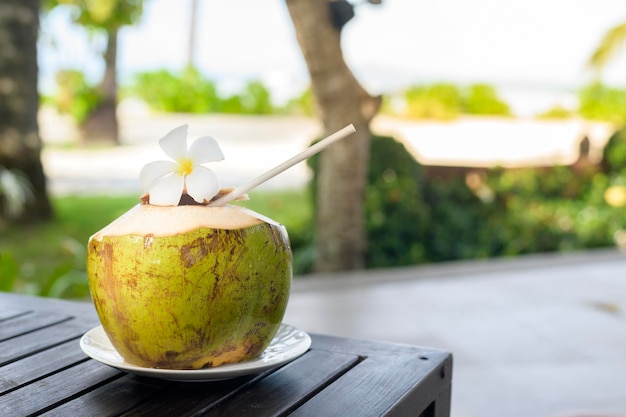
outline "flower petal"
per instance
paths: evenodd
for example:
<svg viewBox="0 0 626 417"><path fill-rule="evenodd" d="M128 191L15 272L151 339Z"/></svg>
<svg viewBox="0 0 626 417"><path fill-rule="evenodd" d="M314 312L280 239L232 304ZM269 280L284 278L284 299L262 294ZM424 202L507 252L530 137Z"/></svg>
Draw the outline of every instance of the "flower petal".
<svg viewBox="0 0 626 417"><path fill-rule="evenodd" d="M217 142L213 137L205 136L197 139L192 143L189 149L188 156L192 158L195 164L201 164L209 162L217 162L224 159L224 155Z"/></svg>
<svg viewBox="0 0 626 417"><path fill-rule="evenodd" d="M177 206L180 200L183 191L185 180L183 176L176 174L170 174L155 181L148 191L150 204L162 206Z"/></svg>
<svg viewBox="0 0 626 417"><path fill-rule="evenodd" d="M177 164L172 161L156 161L147 164L143 167L139 175L141 187L146 192L152 185L155 181L164 176L175 171Z"/></svg>
<svg viewBox="0 0 626 417"><path fill-rule="evenodd" d="M202 166L194 166L193 172L185 177L185 180L187 192L195 201L201 203L205 200L209 201L213 197L216 195L220 188L220 184L218 178L214 172L207 168Z"/></svg>
<svg viewBox="0 0 626 417"><path fill-rule="evenodd" d="M187 157L187 137L188 125L185 124L174 129L168 133L158 141L161 147L168 156L176 161Z"/></svg>

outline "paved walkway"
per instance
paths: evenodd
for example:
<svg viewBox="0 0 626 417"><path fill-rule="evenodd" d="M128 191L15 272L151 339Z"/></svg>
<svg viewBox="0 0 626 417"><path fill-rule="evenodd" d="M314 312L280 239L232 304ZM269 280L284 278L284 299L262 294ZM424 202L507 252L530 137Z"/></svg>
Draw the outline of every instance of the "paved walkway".
<svg viewBox="0 0 626 417"><path fill-rule="evenodd" d="M285 321L309 331L360 338L385 340L444 349L454 354L452 417L525 417L626 416L626 254L611 250L601 250L563 255L538 255L509 260L476 261L325 276L312 276L296 280Z"/></svg>

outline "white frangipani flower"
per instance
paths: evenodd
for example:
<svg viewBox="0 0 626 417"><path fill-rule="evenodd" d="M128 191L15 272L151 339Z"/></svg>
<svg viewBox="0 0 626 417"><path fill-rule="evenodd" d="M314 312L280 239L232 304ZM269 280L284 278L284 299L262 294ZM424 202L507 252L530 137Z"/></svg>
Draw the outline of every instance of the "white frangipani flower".
<svg viewBox="0 0 626 417"><path fill-rule="evenodd" d="M140 172L140 182L143 190L149 194L149 204L164 206L177 206L184 191L198 203L211 200L218 192L220 188L219 180L213 171L201 165L210 162L215 162L223 160L224 156L215 139L207 136L198 138L187 148L187 137L188 125L183 125L174 129L159 140L159 144L163 150L173 161L158 161L146 164Z"/></svg>

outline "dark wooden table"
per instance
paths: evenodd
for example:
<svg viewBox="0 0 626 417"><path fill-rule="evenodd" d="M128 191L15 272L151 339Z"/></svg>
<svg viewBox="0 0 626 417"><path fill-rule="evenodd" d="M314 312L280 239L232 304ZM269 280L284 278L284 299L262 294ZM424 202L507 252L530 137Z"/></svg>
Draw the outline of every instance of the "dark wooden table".
<svg viewBox="0 0 626 417"><path fill-rule="evenodd" d="M433 349L388 343L340 338L313 334L311 350L295 360L277 369L250 376L220 382L183 383L135 376L104 365L85 356L80 349L79 340L84 333L99 323L91 303L81 303L0 293L0 416L120 416L307 416L448 416L450 409L452 358L449 353Z"/></svg>

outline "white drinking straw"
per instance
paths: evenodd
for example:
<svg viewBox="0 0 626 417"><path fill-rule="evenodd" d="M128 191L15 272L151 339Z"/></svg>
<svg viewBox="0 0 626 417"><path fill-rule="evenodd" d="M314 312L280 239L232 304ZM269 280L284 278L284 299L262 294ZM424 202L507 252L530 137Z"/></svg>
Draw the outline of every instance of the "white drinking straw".
<svg viewBox="0 0 626 417"><path fill-rule="evenodd" d="M236 188L232 191L215 200L208 204L208 206L215 207L222 206L227 203L246 193L298 163L318 153L331 144L357 131L354 126L350 124L313 145L296 155L257 177L248 183Z"/></svg>

